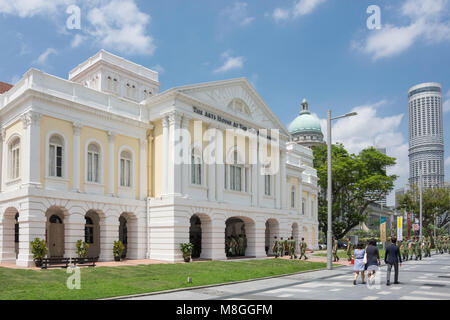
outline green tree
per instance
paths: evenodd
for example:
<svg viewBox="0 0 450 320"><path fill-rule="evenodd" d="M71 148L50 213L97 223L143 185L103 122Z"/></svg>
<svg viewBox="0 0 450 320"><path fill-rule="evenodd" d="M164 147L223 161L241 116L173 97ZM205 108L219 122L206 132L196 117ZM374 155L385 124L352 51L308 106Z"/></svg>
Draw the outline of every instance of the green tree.
<svg viewBox="0 0 450 320"><path fill-rule="evenodd" d="M422 210L423 232L425 236L431 236L434 230L435 218L440 216L440 220L437 225L438 229L443 228L446 224L450 222L450 188L424 188L422 195ZM399 205L397 209L412 213L414 213L416 217L419 217L420 211L420 198L418 186L414 186L403 195L398 196L397 201Z"/></svg>
<svg viewBox="0 0 450 320"><path fill-rule="evenodd" d="M373 148L369 148L361 151L358 155L353 154L349 154L341 144L332 145L332 214L333 224L332 229L333 233L338 239L342 237L353 228L366 219L365 212L368 206L393 190L396 175L387 175L386 170L389 167L395 165L395 158L389 157ZM320 189L319 196L319 227L323 232L327 231L327 145L322 145L313 148L314 154L314 166L317 171Z"/></svg>

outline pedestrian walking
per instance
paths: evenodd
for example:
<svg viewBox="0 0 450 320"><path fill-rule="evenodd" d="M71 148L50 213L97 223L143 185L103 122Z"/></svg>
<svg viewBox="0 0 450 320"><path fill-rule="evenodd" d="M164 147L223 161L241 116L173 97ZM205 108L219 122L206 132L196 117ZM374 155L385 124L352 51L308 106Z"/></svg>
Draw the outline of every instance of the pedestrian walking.
<svg viewBox="0 0 450 320"><path fill-rule="evenodd" d="M274 240L272 248L273 253L275 256L275 258L278 258L278 240L276 235L274 238Z"/></svg>
<svg viewBox="0 0 450 320"><path fill-rule="evenodd" d="M339 261L338 252L337 254L338 248L338 242L336 238L334 236L333 241L333 252L334 262Z"/></svg>
<svg viewBox="0 0 450 320"><path fill-rule="evenodd" d="M401 256L400 251L397 245L396 246L397 238L392 236L391 240L391 244L386 248L384 260L387 266L387 276L386 285L389 286L390 284L390 277L392 268L394 265L394 284L399 284L398 278L399 270L399 264L402 265L402 260Z"/></svg>
<svg viewBox="0 0 450 320"><path fill-rule="evenodd" d="M368 272L368 278L370 282L374 279L376 271L381 264L379 253L379 250L374 239L370 239L372 240L369 240L368 245L366 249L367 260L365 268Z"/></svg>
<svg viewBox="0 0 450 320"><path fill-rule="evenodd" d="M365 268L364 259L365 251L363 247L363 243L359 242L356 247L354 251L354 271L355 271L353 283L355 286L357 283L357 279L359 275L360 273L361 275L362 284L366 284L364 277Z"/></svg>
<svg viewBox="0 0 450 320"><path fill-rule="evenodd" d="M347 237L347 246L346 251L349 263L351 261L352 255L352 244L349 237L348 239Z"/></svg>
<svg viewBox="0 0 450 320"><path fill-rule="evenodd" d="M306 252L307 244L304 240L304 238L302 238L301 242L299 246L300 246L300 259L299 257L300 261L304 255L305 259L306 260L308 259L306 255Z"/></svg>
<svg viewBox="0 0 450 320"><path fill-rule="evenodd" d="M423 244L420 240L419 237L416 237L415 255L417 261L418 259L422 260L422 250Z"/></svg>

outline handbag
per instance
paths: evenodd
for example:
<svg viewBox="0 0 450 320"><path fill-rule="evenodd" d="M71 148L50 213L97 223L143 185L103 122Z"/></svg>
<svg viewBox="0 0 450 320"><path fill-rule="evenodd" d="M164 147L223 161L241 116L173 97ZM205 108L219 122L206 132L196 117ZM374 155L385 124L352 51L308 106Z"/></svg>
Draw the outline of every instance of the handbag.
<svg viewBox="0 0 450 320"><path fill-rule="evenodd" d="M365 252L363 260L363 264L367 264L367 252Z"/></svg>

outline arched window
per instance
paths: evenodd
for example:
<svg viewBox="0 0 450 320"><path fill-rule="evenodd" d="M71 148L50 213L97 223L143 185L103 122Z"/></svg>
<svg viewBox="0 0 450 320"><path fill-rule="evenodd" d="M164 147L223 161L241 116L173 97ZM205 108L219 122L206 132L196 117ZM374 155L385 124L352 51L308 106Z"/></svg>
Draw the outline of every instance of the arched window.
<svg viewBox="0 0 450 320"><path fill-rule="evenodd" d="M233 155L233 163L230 167L230 189L236 191L242 191L242 167L238 165L238 153L236 150Z"/></svg>
<svg viewBox="0 0 450 320"><path fill-rule="evenodd" d="M271 194L271 175L265 175L265 195L270 196Z"/></svg>
<svg viewBox="0 0 450 320"><path fill-rule="evenodd" d="M99 146L95 143L91 143L88 147L87 160L87 181L89 182L100 183L100 150Z"/></svg>
<svg viewBox="0 0 450 320"><path fill-rule="evenodd" d="M53 135L49 140L49 177L63 177L63 139L58 135Z"/></svg>
<svg viewBox="0 0 450 320"><path fill-rule="evenodd" d="M85 242L89 244L93 244L94 242L94 225L93 220L89 217L85 217Z"/></svg>
<svg viewBox="0 0 450 320"><path fill-rule="evenodd" d="M16 213L15 218L15 243L19 243L19 224L18 220L19 216L19 213Z"/></svg>
<svg viewBox="0 0 450 320"><path fill-rule="evenodd" d="M9 147L9 177L11 180L20 178L20 138L16 137L10 142Z"/></svg>
<svg viewBox="0 0 450 320"><path fill-rule="evenodd" d="M202 185L202 160L201 153L197 152L196 153L196 149L192 149L191 156L191 183L194 184L198 185Z"/></svg>
<svg viewBox="0 0 450 320"><path fill-rule="evenodd" d="M62 221L60 217L56 215L52 215L49 220L50 223L57 224L62 224Z"/></svg>
<svg viewBox="0 0 450 320"><path fill-rule="evenodd" d="M295 197L296 191L295 186L292 186L291 191L291 208L295 208Z"/></svg>
<svg viewBox="0 0 450 320"><path fill-rule="evenodd" d="M131 187L132 185L132 156L130 152L128 151L122 151L120 155L120 186L125 187Z"/></svg>

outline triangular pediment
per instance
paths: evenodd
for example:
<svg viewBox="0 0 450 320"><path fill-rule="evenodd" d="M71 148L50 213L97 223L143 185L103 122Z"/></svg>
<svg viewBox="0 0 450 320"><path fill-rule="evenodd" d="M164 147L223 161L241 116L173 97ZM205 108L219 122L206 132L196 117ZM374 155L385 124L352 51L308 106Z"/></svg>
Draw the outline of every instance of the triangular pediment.
<svg viewBox="0 0 450 320"><path fill-rule="evenodd" d="M239 79L227 80L186 86L175 88L176 91L193 98L224 112L253 123L257 126L262 128L279 129L281 134L285 135L289 135L287 130L258 94L245 77Z"/></svg>

